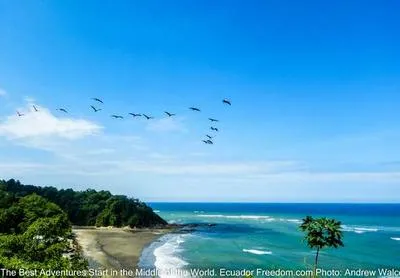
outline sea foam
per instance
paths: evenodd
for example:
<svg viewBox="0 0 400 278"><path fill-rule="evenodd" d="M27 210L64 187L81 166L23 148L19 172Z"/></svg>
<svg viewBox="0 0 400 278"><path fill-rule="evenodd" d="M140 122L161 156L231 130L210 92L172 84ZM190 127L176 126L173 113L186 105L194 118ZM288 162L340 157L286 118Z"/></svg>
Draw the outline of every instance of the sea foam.
<svg viewBox="0 0 400 278"><path fill-rule="evenodd" d="M270 251L266 251L251 249L243 249L242 251L246 253L249 253L257 255L270 255L273 253Z"/></svg>
<svg viewBox="0 0 400 278"><path fill-rule="evenodd" d="M379 230L378 228L372 227L368 227L354 226L342 225L342 230L346 232L353 232L358 234L362 234L368 232L378 232Z"/></svg>
<svg viewBox="0 0 400 278"><path fill-rule="evenodd" d="M264 220L273 219L269 216L251 215L231 215L213 214L199 214L198 217L209 218L217 218L236 219L250 219L257 220L264 219Z"/></svg>
<svg viewBox="0 0 400 278"><path fill-rule="evenodd" d="M189 235L173 235L171 234L164 237L165 243L159 247L154 250L155 262L154 264L158 271L160 278L169 277L167 278L179 277L170 274L169 272L172 270L181 269L188 265L188 263L179 257L179 253L183 250L181 244L185 242L185 236ZM182 275L178 276L182 278Z"/></svg>
<svg viewBox="0 0 400 278"><path fill-rule="evenodd" d="M280 218L279 221L285 222L289 222L298 224L302 223L302 220L298 219L292 219Z"/></svg>
<svg viewBox="0 0 400 278"><path fill-rule="evenodd" d="M233 215L213 214L198 214L197 217L208 218L218 218L231 219L252 220L261 220L267 222L276 222L274 221L287 222L291 223L300 224L302 221L300 219L296 219L278 218L274 218L270 216L262 215Z"/></svg>
<svg viewBox="0 0 400 278"><path fill-rule="evenodd" d="M302 221L298 219L287 219L288 222L301 223Z"/></svg>
<svg viewBox="0 0 400 278"><path fill-rule="evenodd" d="M400 238L395 237L391 237L391 239L396 241L400 241Z"/></svg>
<svg viewBox="0 0 400 278"><path fill-rule="evenodd" d="M359 231L372 232L376 232L380 230L376 228L362 228L356 227L354 229Z"/></svg>

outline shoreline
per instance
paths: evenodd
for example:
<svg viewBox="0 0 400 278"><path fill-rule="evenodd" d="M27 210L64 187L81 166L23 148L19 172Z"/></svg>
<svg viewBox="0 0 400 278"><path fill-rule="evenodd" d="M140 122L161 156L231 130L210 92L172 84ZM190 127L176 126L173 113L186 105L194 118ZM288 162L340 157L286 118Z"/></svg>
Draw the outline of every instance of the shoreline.
<svg viewBox="0 0 400 278"><path fill-rule="evenodd" d="M103 228L89 227L73 227L72 231L76 236L76 240L82 249L82 253L89 263L89 268L94 269L108 270L108 274L113 270L117 270L118 272L122 269L135 271L138 266L139 259L144 248L164 235L172 232L177 229L173 227L159 228L147 228L139 229L121 228L107 227ZM120 278L125 276L116 276Z"/></svg>

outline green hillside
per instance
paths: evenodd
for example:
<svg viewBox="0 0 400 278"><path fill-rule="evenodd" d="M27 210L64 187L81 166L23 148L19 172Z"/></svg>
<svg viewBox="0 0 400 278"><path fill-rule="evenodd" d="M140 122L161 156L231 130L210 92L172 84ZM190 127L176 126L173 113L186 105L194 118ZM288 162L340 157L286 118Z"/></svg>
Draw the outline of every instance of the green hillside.
<svg viewBox="0 0 400 278"><path fill-rule="evenodd" d="M0 197L0 207L2 202L10 202L9 197L12 201L19 200L17 199L34 193L58 205L68 216L68 218L73 225L88 226L112 226L121 227L125 226L136 227L149 227L162 226L168 223L159 216L147 205L139 200L119 195L113 195L107 191L97 191L89 189L85 191L75 191L71 189L63 189L59 190L54 187L42 187L30 185L24 185L17 181L13 179L6 181L0 179L0 190L8 194L7 198Z"/></svg>

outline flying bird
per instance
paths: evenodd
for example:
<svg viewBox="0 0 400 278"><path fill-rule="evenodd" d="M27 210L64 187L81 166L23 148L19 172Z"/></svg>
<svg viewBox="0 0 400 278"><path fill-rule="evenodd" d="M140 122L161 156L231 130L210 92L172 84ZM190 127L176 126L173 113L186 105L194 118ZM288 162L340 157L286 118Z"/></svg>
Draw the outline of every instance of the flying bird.
<svg viewBox="0 0 400 278"><path fill-rule="evenodd" d="M134 117L138 117L142 116L142 114L128 113L128 114L133 116Z"/></svg>
<svg viewBox="0 0 400 278"><path fill-rule="evenodd" d="M92 98L92 100L94 100L100 103L104 104L102 100L98 98Z"/></svg>
<svg viewBox="0 0 400 278"><path fill-rule="evenodd" d="M205 143L205 144L209 144L207 140L203 140L201 141Z"/></svg>
<svg viewBox="0 0 400 278"><path fill-rule="evenodd" d="M209 143L207 144L212 144L214 143L210 140L205 140Z"/></svg>
<svg viewBox="0 0 400 278"><path fill-rule="evenodd" d="M208 137L210 139L214 138L213 137L207 134L206 137Z"/></svg>
<svg viewBox="0 0 400 278"><path fill-rule="evenodd" d="M35 105L33 105L34 111L37 112L39 111Z"/></svg>
<svg viewBox="0 0 400 278"><path fill-rule="evenodd" d="M66 110L67 109L61 108L56 109L62 112L67 113L69 112Z"/></svg>
<svg viewBox="0 0 400 278"><path fill-rule="evenodd" d="M212 127L209 128L214 131L219 131L218 128Z"/></svg>
<svg viewBox="0 0 400 278"><path fill-rule="evenodd" d="M91 108L95 111L93 112L97 112L101 110L103 109L98 109L92 105L91 104Z"/></svg>
<svg viewBox="0 0 400 278"><path fill-rule="evenodd" d="M112 115L110 116L116 119L122 119L125 117L118 115Z"/></svg>
<svg viewBox="0 0 400 278"><path fill-rule="evenodd" d="M193 111L195 111L200 112L201 110L199 108L193 107L188 108L191 109Z"/></svg>
<svg viewBox="0 0 400 278"><path fill-rule="evenodd" d="M219 120L213 118L209 118L210 121L213 122L218 122Z"/></svg>
<svg viewBox="0 0 400 278"><path fill-rule="evenodd" d="M23 114L18 111L17 110L17 115L20 117L25 115Z"/></svg>
<svg viewBox="0 0 400 278"><path fill-rule="evenodd" d="M226 99L225 99L222 101L224 104L231 105L231 101Z"/></svg>
<svg viewBox="0 0 400 278"><path fill-rule="evenodd" d="M177 114L170 113L166 111L165 110L165 115L166 113L169 117L174 116Z"/></svg>
<svg viewBox="0 0 400 278"><path fill-rule="evenodd" d="M143 115L147 120L154 119L154 117L146 115L147 114L143 114Z"/></svg>

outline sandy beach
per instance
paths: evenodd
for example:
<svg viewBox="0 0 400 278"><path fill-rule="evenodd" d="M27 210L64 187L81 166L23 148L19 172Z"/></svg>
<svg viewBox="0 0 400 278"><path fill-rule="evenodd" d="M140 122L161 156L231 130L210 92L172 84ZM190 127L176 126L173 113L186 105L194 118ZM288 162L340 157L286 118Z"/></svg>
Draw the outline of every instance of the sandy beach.
<svg viewBox="0 0 400 278"><path fill-rule="evenodd" d="M144 247L160 236L172 230L170 229L140 229L134 230L130 229L114 228L74 227L73 231L76 235L78 242L82 248L84 255L89 261L90 268L100 269L121 271L121 269L134 270L138 263L139 258ZM120 278L124 276L116 276Z"/></svg>

